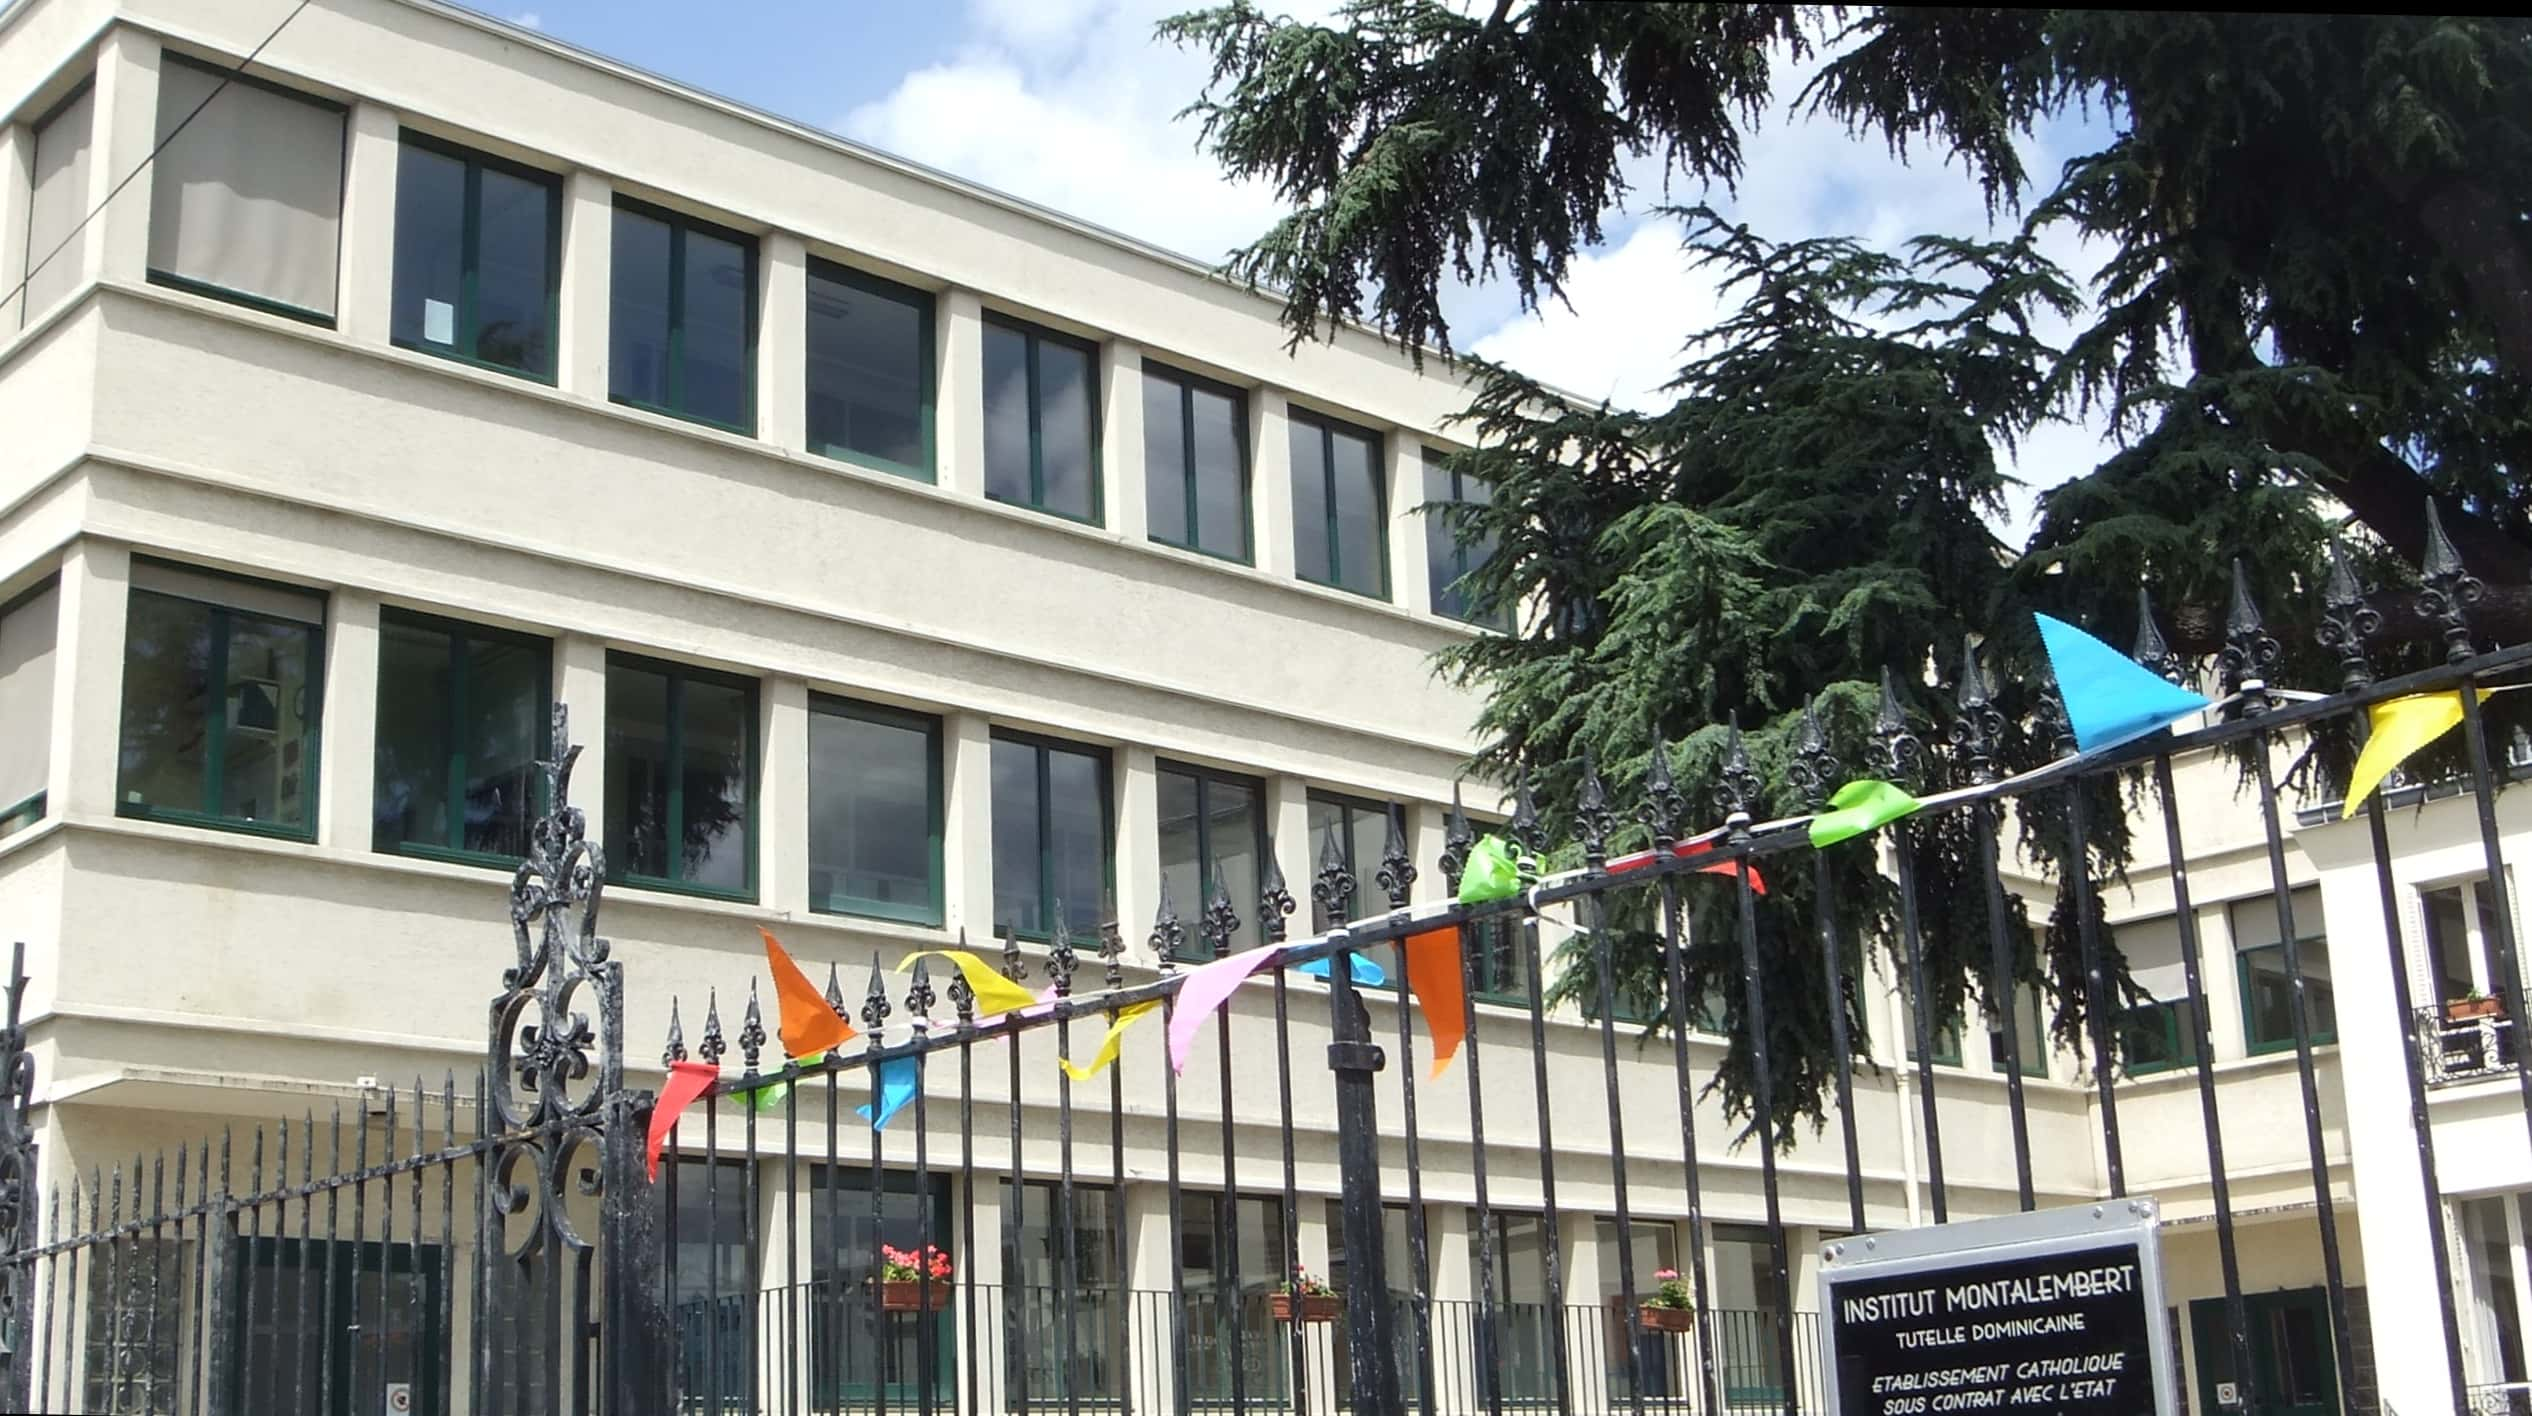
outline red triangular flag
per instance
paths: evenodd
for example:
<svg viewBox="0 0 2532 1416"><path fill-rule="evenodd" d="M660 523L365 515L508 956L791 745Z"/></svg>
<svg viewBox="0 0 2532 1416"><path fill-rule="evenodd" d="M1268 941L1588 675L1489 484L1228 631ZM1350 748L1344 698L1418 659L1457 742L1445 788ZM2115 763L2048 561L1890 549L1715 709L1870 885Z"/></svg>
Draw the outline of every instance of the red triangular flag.
<svg viewBox="0 0 2532 1416"><path fill-rule="evenodd" d="M655 1182L659 1160L664 1144L684 1111L707 1090L717 1078L718 1067L701 1061L679 1060L669 1063L669 1076L655 1103L648 1131L646 1154L649 1179Z"/></svg>
<svg viewBox="0 0 2532 1416"><path fill-rule="evenodd" d="M856 1034L792 960L770 932L760 927L778 1000L780 1040L786 1057L794 1059L817 1057L837 1047Z"/></svg>

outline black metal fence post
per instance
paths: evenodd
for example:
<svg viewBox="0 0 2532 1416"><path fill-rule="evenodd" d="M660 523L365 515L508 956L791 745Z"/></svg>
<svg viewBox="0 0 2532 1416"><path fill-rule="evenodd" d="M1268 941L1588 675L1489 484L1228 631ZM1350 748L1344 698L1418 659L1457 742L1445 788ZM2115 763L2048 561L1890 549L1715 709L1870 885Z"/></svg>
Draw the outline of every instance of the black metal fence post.
<svg viewBox="0 0 2532 1416"><path fill-rule="evenodd" d="M36 1209L36 1145L27 1116L32 1101L34 1062L26 1050L22 1006L27 980L24 969L25 945L13 944L5 1023L0 1025L0 1410L31 1410L28 1356L34 1349L31 1268L17 1256L31 1246Z"/></svg>
<svg viewBox="0 0 2532 1416"><path fill-rule="evenodd" d="M1328 1050L1337 1114L1342 1236L1348 1271L1344 1307L1347 1328L1350 1405L1356 1416L1402 1416L1404 1410L1394 1319L1389 1300L1374 1077L1385 1065L1384 1051L1373 1041L1368 1011L1356 990L1350 951L1341 945L1330 957L1331 1039ZM1314 894L1332 919L1346 917L1354 884L1340 862L1314 882Z"/></svg>

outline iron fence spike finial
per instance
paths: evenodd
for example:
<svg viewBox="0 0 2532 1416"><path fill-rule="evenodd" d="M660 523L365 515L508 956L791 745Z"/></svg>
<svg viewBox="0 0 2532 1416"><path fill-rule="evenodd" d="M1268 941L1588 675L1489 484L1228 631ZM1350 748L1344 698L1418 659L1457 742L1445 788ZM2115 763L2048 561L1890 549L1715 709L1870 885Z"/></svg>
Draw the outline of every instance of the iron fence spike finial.
<svg viewBox="0 0 2532 1416"><path fill-rule="evenodd" d="M1649 830L1655 850L1667 850L1676 843L1678 824L1685 810L1685 803L1677 787L1670 761L1670 750L1657 729L1653 734L1652 747L1643 785L1644 800L1638 817Z"/></svg>
<svg viewBox="0 0 2532 1416"><path fill-rule="evenodd" d="M875 1033L884 1027L886 1020L895 1010L889 1000L885 983L884 963L878 951L874 948L866 993L860 1009L860 1016L867 1030Z"/></svg>
<svg viewBox="0 0 2532 1416"><path fill-rule="evenodd" d="M2365 652L2365 641L2380 630L2381 615L2366 602L2366 592L2342 543L2335 538L2328 543L2329 570L2324 593L2324 611L2315 635L2318 644L2336 654L2340 664L2342 691L2355 691L2374 681Z"/></svg>
<svg viewBox="0 0 2532 1416"><path fill-rule="evenodd" d="M1727 830L1736 838L1746 837L1752 816L1752 806L1759 788L1759 782L1737 721L1737 711L1727 715L1727 736L1714 796L1717 807L1725 813Z"/></svg>
<svg viewBox="0 0 2532 1416"><path fill-rule="evenodd" d="M1445 819L1444 845L1439 864L1451 892L1455 895L1475 838L1470 821L1465 810L1461 785L1456 780L1453 785L1451 803Z"/></svg>
<svg viewBox="0 0 2532 1416"><path fill-rule="evenodd" d="M2138 590L2138 629L2131 658L2141 666L2174 684L2184 684L2183 666L2160 632L2150 592L2141 585Z"/></svg>
<svg viewBox="0 0 2532 1416"><path fill-rule="evenodd" d="M1824 805L1837 771L1836 761L1828 746L1826 731L1817 711L1816 696L1808 696L1805 701L1795 738L1794 750L1787 764L1787 776L1806 806L1817 809Z"/></svg>
<svg viewBox="0 0 2532 1416"><path fill-rule="evenodd" d="M1312 886L1313 900L1331 922L1340 923L1350 921L1356 881L1347 863L1334 827L1332 824L1323 834L1318 867Z"/></svg>
<svg viewBox="0 0 2532 1416"><path fill-rule="evenodd" d="M840 975L838 965L830 959L829 974L824 995L829 1006L840 1016L849 1017L846 1002L840 988Z"/></svg>
<svg viewBox="0 0 2532 1416"><path fill-rule="evenodd" d="M1512 841L1526 852L1535 854L1540 846L1542 830L1528 770L1525 765L1519 773L1516 784L1515 809L1507 825L1507 832Z"/></svg>
<svg viewBox="0 0 2532 1416"><path fill-rule="evenodd" d="M1006 919L1003 925L1002 942L1003 975L1007 978L1018 982L1026 977L1026 962L1022 953L1018 935L1016 921Z"/></svg>
<svg viewBox="0 0 2532 1416"><path fill-rule="evenodd" d="M1276 856L1274 840L1270 835L1266 843L1265 869L1259 901L1261 932L1264 943L1273 944L1284 942L1288 932L1287 920L1298 906Z"/></svg>
<svg viewBox="0 0 2532 1416"><path fill-rule="evenodd" d="M2242 711L2248 716L2267 711L2272 701L2266 692L2266 679L2275 666L2281 650L2277 640L2266 632L2263 619L2251 590L2245 565L2237 556L2231 564L2231 588L2226 619L2226 643L2218 656L2227 690L2243 694Z"/></svg>
<svg viewBox="0 0 2532 1416"><path fill-rule="evenodd" d="M672 995L672 1006L665 1046L662 1056L663 1065L686 1060L688 1056L678 998Z"/></svg>
<svg viewBox="0 0 2532 1416"><path fill-rule="evenodd" d="M1173 973L1179 956L1184 952L1186 931L1175 904L1168 876L1164 874L1161 879L1159 897L1152 929L1148 941L1163 973ZM1268 855L1268 866L1272 869L1271 848Z"/></svg>
<svg viewBox="0 0 2532 1416"><path fill-rule="evenodd" d="M919 1023L928 1023L931 1010L937 1000L937 994L931 979L929 958L917 956L904 1003L910 1017Z"/></svg>
<svg viewBox="0 0 2532 1416"><path fill-rule="evenodd" d="M1103 976L1106 987L1111 990L1122 987L1124 979L1122 963L1125 948L1121 925L1116 917L1112 900L1109 916L1100 926L1100 946L1098 952L1104 964Z"/></svg>
<svg viewBox="0 0 2532 1416"><path fill-rule="evenodd" d="M2469 573L2443 527L2439 507L2431 496L2426 503L2427 536L2416 603L2419 611L2445 638L2447 662L2458 664L2472 656L2467 610L2485 597L2485 585Z"/></svg>
<svg viewBox="0 0 2532 1416"><path fill-rule="evenodd" d="M1576 797L1575 814L1587 864L1595 868L1605 862L1609 835L1613 822L1604 785L1597 770L1596 757L1592 748L1586 744L1582 753L1581 774Z"/></svg>
<svg viewBox="0 0 2532 1416"><path fill-rule="evenodd" d="M1978 660L1977 644L1973 638L1964 634L1961 678L1957 693L1958 714L1947 728L1947 738L1959 752L1963 772L1971 784L1983 784L1996 780L1995 750L2003 728L2002 714L1995 708Z"/></svg>
<svg viewBox="0 0 2532 1416"><path fill-rule="evenodd" d="M749 995L738 1040L741 1051L744 1070L751 1074L757 1071L762 1049L767 1037L762 1024L762 1015L756 982L751 978Z"/></svg>
<svg viewBox="0 0 2532 1416"><path fill-rule="evenodd" d="M1894 672L1886 665L1880 675L1880 696L1874 724L1875 747L1879 766L1894 785L1905 787L1912 785L1923 758L1922 742L1909 730L1906 716L1900 702Z"/></svg>
<svg viewBox="0 0 2532 1416"><path fill-rule="evenodd" d="M1240 921L1228 890L1225 876L1217 862L1212 874L1199 926L1211 953L1217 957L1229 952L1229 942L1240 926Z"/></svg>
<svg viewBox="0 0 2532 1416"><path fill-rule="evenodd" d="M1051 901L1053 914L1046 966L1056 997L1070 996L1072 978L1079 962L1072 940L1063 901L1059 898Z"/></svg>
<svg viewBox="0 0 2532 1416"><path fill-rule="evenodd" d="M1403 808L1393 802L1387 807L1385 815L1386 826L1378 879L1393 909L1402 909L1407 906L1413 885L1420 873L1414 863L1405 837Z"/></svg>
<svg viewBox="0 0 2532 1416"><path fill-rule="evenodd" d="M708 992L707 1014L701 1041L696 1052L700 1059L717 1067L726 1052L726 1044L723 1034L723 1025L717 1012L717 987Z"/></svg>

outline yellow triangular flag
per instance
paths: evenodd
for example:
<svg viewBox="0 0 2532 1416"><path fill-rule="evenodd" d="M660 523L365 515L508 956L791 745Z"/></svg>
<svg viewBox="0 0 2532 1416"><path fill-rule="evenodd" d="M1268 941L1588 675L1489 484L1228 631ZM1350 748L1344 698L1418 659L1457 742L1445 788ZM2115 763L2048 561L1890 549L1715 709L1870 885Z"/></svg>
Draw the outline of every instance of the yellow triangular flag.
<svg viewBox="0 0 2532 1416"><path fill-rule="evenodd" d="M1063 1071L1077 1082L1087 1082L1117 1060L1120 1053L1122 1035L1131 1024L1159 1008L1161 1000L1153 999L1131 1005L1119 1011L1108 1027L1099 1049L1087 1067L1078 1066L1068 1058L1058 1059Z"/></svg>
<svg viewBox="0 0 2532 1416"><path fill-rule="evenodd" d="M975 997L975 1015L980 1018L1035 1005L1039 1000L1024 987L1003 975L983 959L968 950L938 949L912 952L901 963L900 972L911 969L915 961L927 957L946 959L958 968Z"/></svg>
<svg viewBox="0 0 2532 1416"><path fill-rule="evenodd" d="M2407 758L2462 723L2464 709L2459 691L2394 698L2370 707L2371 733L2353 769L2342 819L2349 819L2386 776Z"/></svg>

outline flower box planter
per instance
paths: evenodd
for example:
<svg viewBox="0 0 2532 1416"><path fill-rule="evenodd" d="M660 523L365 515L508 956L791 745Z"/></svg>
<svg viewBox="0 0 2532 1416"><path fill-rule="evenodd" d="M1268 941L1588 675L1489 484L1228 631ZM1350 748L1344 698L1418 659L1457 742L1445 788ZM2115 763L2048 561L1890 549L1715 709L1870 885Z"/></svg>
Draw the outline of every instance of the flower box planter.
<svg viewBox="0 0 2532 1416"><path fill-rule="evenodd" d="M1341 1300L1333 1294L1307 1294L1275 1293L1270 1296L1271 1313L1275 1321L1315 1324L1333 1322L1340 1314Z"/></svg>
<svg viewBox="0 0 2532 1416"><path fill-rule="evenodd" d="M2442 1004L2444 1021L2455 1023L2471 1021L2502 1015L2504 1010L2503 1000L2495 997L2449 999Z"/></svg>
<svg viewBox="0 0 2532 1416"><path fill-rule="evenodd" d="M941 1311L947 1308L953 1291L953 1282L945 1279L927 1281L915 1279L882 1281L879 1285L881 1310L888 1312L902 1312Z"/></svg>
<svg viewBox="0 0 2532 1416"><path fill-rule="evenodd" d="M1650 1305L1644 1305L1639 1308L1640 1327L1645 1331L1663 1333L1686 1333L1692 1331L1695 1315L1693 1309Z"/></svg>

